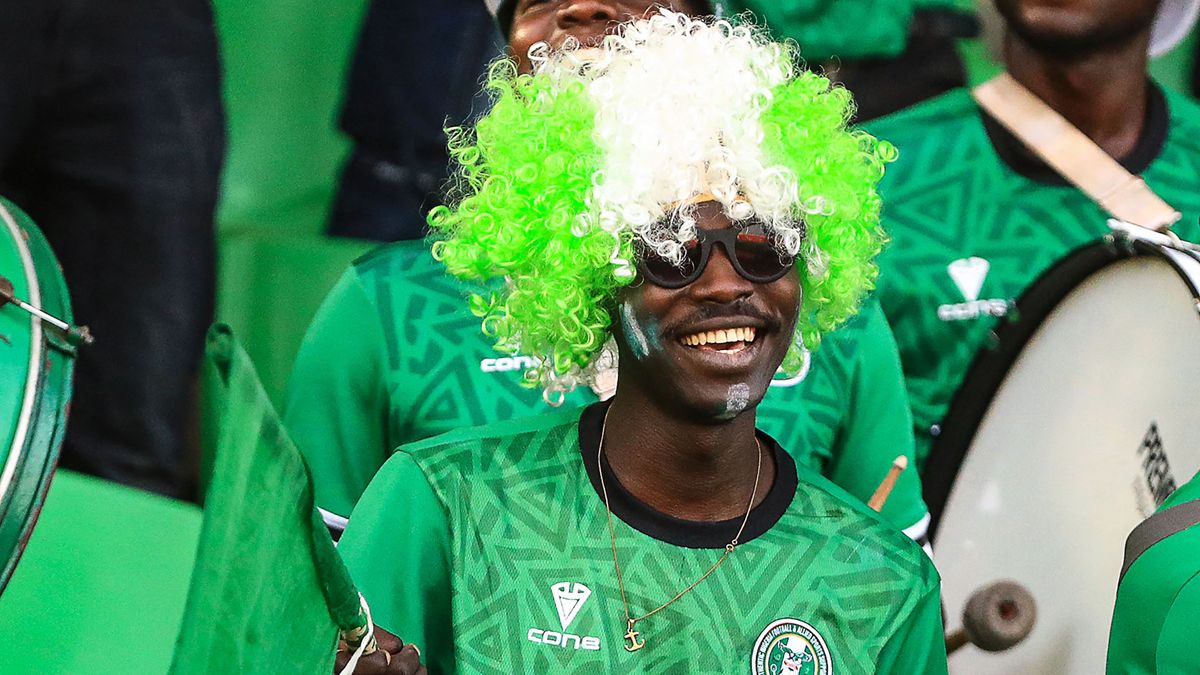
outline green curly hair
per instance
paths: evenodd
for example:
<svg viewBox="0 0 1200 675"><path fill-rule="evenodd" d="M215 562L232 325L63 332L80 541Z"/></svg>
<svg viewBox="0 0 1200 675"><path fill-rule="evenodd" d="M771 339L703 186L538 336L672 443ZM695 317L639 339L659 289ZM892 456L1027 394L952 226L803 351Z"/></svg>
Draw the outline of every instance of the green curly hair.
<svg viewBox="0 0 1200 675"><path fill-rule="evenodd" d="M668 205L695 194L712 192L734 221L754 215L765 223L779 249L799 255L797 266L803 293L795 336L782 368L793 374L803 366L803 351L817 348L822 335L853 315L879 272L873 260L884 244L876 185L895 154L893 146L847 126L854 109L850 93L812 72L796 72L794 47L769 41L751 26L691 18L665 11L606 38L600 59L585 61L569 51L541 58L534 74L518 74L512 61L500 60L491 65L485 82L495 104L473 129L449 128L450 153L456 164L449 204L430 212L435 254L453 275L469 281L504 280L498 291L470 297L471 307L501 352L530 354L541 363L525 375L527 384L564 392L579 382L607 342L618 292L635 280L635 240L669 258L678 258L679 231L664 230ZM728 102L712 103L714 87Z"/></svg>

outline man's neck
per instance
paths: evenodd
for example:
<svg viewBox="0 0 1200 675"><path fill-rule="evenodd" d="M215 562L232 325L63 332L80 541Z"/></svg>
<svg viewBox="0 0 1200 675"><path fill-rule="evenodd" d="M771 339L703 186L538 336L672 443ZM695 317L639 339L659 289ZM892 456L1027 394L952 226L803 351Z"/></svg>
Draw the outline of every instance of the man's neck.
<svg viewBox="0 0 1200 675"><path fill-rule="evenodd" d="M1112 157L1122 159L1135 149L1145 125L1147 110L1147 72L1146 39L1137 39L1110 50L1077 57L1067 57L1040 51L1010 31L1005 37L1004 58L1009 74L1078 128Z"/></svg>
<svg viewBox="0 0 1200 675"><path fill-rule="evenodd" d="M768 492L775 481L776 469L773 459L756 441L754 409L748 410L729 422L707 423L687 419L630 390L619 390L610 407L605 426L603 453L617 478L630 493L659 512L684 520L699 521L727 520L744 515L753 489L756 506ZM761 470L754 490L760 452Z"/></svg>

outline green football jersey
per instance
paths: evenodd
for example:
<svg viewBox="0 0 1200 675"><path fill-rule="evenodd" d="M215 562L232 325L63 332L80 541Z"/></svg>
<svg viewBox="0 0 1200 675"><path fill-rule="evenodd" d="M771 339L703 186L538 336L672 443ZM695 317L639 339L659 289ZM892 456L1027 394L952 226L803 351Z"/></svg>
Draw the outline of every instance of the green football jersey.
<svg viewBox="0 0 1200 675"><path fill-rule="evenodd" d="M522 373L533 363L528 357L499 355L480 329L480 320L468 311L467 295L474 289L448 275L421 241L387 245L357 261L341 279L322 306L302 344L290 382L284 420L312 468L319 506L346 516L372 477L396 447L451 430L552 411L539 390L521 386ZM827 336L800 378L778 377L758 410L759 425L792 451L802 465L819 472L865 502L900 454L912 456L911 420L895 342L877 305L870 303L850 324ZM916 471L905 471L886 505L883 514L918 540L923 535L927 516ZM583 387L567 397L567 407L596 402L595 393Z"/></svg>
<svg viewBox="0 0 1200 675"><path fill-rule="evenodd" d="M1200 524L1193 525L1159 540L1130 562L1119 584L1110 637L1107 665L1108 675L1189 675L1200 671L1200 642L1195 634L1200 623ZM1160 508L1156 517L1161 517L1164 511L1187 504L1200 505L1200 474L1177 490Z"/></svg>
<svg viewBox="0 0 1200 675"><path fill-rule="evenodd" d="M893 240L880 258L881 274L877 294L899 345L916 427L918 465L923 467L931 442L967 369L980 348L993 344L992 331L1020 294L1044 271L1071 251L1109 233L1107 213L1034 157L1013 137L982 113L968 91L959 89L867 125L872 133L897 145L900 159L889 167L881 185L884 225ZM1200 108L1192 101L1154 86L1151 90L1147 123L1137 148L1121 163L1184 215L1174 229L1184 239L1196 241L1200 199Z"/></svg>
<svg viewBox="0 0 1200 675"><path fill-rule="evenodd" d="M722 0L727 14L735 14L749 11L762 21L781 39L795 40L801 47L801 54L806 60L885 58L894 57L905 50L914 4L913 0L892 0L866 3L859 0Z"/></svg>
<svg viewBox="0 0 1200 675"><path fill-rule="evenodd" d="M597 451L606 403L577 409L451 433L401 448L383 467L358 504L339 548L379 626L418 646L431 673L679 673L934 674L947 672L937 573L918 545L829 481L798 466L773 440L760 434L776 465L778 475L763 501L750 513L741 541L726 562L688 593L634 627L644 648L631 652L604 503L598 481ZM633 617L649 612L695 581L718 560L744 519L708 523L684 521L657 512L626 491L603 462L626 596Z"/></svg>

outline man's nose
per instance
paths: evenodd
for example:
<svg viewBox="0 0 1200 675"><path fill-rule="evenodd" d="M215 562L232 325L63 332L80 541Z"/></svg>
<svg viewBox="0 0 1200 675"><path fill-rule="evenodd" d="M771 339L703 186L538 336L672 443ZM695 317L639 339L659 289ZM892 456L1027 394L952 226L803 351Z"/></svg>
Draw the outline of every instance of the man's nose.
<svg viewBox="0 0 1200 675"><path fill-rule="evenodd" d="M697 300L719 303L728 303L748 297L754 293L754 284L738 273L723 246L715 245L711 250L707 264L702 274L690 287L690 291Z"/></svg>
<svg viewBox="0 0 1200 675"><path fill-rule="evenodd" d="M569 2L559 11L558 18L559 25L564 28L595 23L606 24L617 21L619 12L614 2L599 0L575 0Z"/></svg>

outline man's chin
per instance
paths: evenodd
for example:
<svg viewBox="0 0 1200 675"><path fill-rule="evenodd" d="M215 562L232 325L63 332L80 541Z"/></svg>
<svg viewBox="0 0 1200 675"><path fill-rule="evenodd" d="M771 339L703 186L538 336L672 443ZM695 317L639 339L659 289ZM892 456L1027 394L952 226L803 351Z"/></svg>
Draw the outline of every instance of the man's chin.
<svg viewBox="0 0 1200 675"><path fill-rule="evenodd" d="M1104 26L1084 12L1047 7L1013 8L1012 15L1005 17L1008 29L1023 41L1040 52L1065 57L1083 57L1127 43L1146 30L1149 26L1120 25Z"/></svg>
<svg viewBox="0 0 1200 675"><path fill-rule="evenodd" d="M700 423L709 424L724 424L755 410L764 396L766 387L743 383L738 383L727 386L705 387L705 391L692 391L682 394L676 403L676 407L682 408L687 416Z"/></svg>

